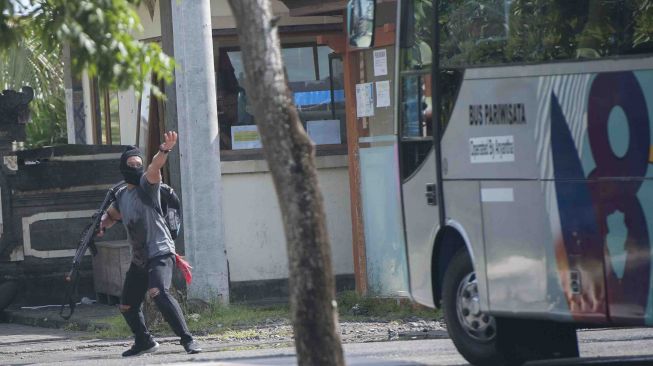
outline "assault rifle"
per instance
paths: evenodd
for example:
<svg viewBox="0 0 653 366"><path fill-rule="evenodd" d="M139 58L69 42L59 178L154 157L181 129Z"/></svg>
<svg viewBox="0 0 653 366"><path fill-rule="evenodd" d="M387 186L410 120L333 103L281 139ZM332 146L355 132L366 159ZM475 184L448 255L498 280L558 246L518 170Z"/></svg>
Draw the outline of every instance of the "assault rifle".
<svg viewBox="0 0 653 366"><path fill-rule="evenodd" d="M67 320L73 315L76 304L75 299L78 295L79 267L83 257L89 248L91 251L92 255L96 255L97 251L93 240L100 227L101 219L103 215L108 209L111 204L115 201L117 192L124 186L124 181L122 181L109 189L100 207L92 217L91 222L86 226L82 232L72 264L70 271L65 275L65 281L68 282L64 302L61 306L60 311L60 316ZM69 305L69 314L65 315L64 311L67 304Z"/></svg>

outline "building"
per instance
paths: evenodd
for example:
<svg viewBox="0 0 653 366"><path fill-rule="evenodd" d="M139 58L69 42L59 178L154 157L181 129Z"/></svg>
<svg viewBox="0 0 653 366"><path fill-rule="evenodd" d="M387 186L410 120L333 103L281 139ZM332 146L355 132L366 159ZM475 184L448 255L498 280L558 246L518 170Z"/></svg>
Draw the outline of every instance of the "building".
<svg viewBox="0 0 653 366"><path fill-rule="evenodd" d="M377 24L385 24L375 30L375 49L361 50L349 46L347 40L344 1L272 1L277 16L284 62L301 120L309 135L316 143L318 176L325 203L336 283L339 290L356 288L360 293L384 296L403 296L407 287L407 275L401 214L396 135L394 129L396 84L394 80L395 1L377 1ZM3 197L3 211L7 228L2 238L4 256L0 261L0 271L6 277L14 271L39 283L37 290L57 294L51 280L58 280L67 268L81 230L111 184L120 178L116 162L123 145L137 144L151 157L158 145L162 131L177 128L175 99L171 98L164 102L151 97L147 88L137 100L135 91L104 90L86 74L77 79L68 72L65 79L69 146L14 153L12 169L5 161L8 197ZM222 205L224 231L230 302L255 301L287 297L287 264L286 247L280 212L272 180L261 150L243 82L242 64L234 20L226 0L212 0L211 17L217 112L220 129ZM170 1L143 1L138 11L145 30L137 37L146 42L162 42L164 49L171 48ZM170 170L164 174L173 187L179 188L180 174L171 153ZM115 243L124 242L124 231L103 240ZM69 66L70 50L65 50L64 63ZM183 251L185 243L178 239L178 247Z"/></svg>
<svg viewBox="0 0 653 366"><path fill-rule="evenodd" d="M211 1L211 15L216 93L220 139L224 222L231 302L264 298L287 297L287 265L285 240L279 208L271 177L261 150L243 82L243 68L235 26L227 1ZM319 15L294 17L283 3L273 0L274 12L280 16L279 29L285 66L302 122L316 144L316 162L325 205L338 289L354 289L351 211L349 186L346 113L343 83L343 59L329 45L321 42L324 37L342 34L342 16ZM84 113L68 113L69 143L81 144L138 145L151 156L158 145L159 137L170 119L171 101L162 102L150 97L147 89L138 100L133 90L121 91L103 90L85 74L80 80L69 79L67 94L68 111L84 110ZM138 11L145 31L137 37L146 42L163 42L162 25L171 20L162 15L162 1L151 1L142 3Z"/></svg>

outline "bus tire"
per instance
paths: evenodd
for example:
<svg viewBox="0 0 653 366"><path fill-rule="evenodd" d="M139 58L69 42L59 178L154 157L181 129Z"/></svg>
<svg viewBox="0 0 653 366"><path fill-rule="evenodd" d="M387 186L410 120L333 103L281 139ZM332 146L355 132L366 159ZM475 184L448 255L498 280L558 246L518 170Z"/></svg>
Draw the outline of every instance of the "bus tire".
<svg viewBox="0 0 653 366"><path fill-rule="evenodd" d="M498 346L505 358L518 363L535 360L563 358L575 358L579 356L575 325L543 320L535 320L502 318L497 320L499 327Z"/></svg>
<svg viewBox="0 0 653 366"><path fill-rule="evenodd" d="M459 352L467 361L476 366L493 366L508 365L499 348L496 331L496 321L491 317L480 313L478 306L478 291L476 285L476 278L471 260L465 249L461 249L453 257L448 266L444 275L442 287L442 304L445 320L450 337Z"/></svg>
<svg viewBox="0 0 653 366"><path fill-rule="evenodd" d="M543 320L497 318L481 313L478 307L478 291L476 287L476 279L470 257L463 248L455 254L445 272L442 288L443 307L445 320L450 337L461 355L470 363L477 366L507 366L520 365L527 361L535 360L579 357L575 325Z"/></svg>

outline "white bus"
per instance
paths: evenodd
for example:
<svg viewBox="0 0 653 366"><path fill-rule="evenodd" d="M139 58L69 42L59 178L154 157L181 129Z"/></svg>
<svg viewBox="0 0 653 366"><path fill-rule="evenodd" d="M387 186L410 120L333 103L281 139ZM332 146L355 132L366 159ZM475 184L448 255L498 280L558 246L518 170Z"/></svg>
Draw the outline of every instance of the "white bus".
<svg viewBox="0 0 653 366"><path fill-rule="evenodd" d="M397 0L396 33L396 122L409 293L415 302L432 307L442 306L450 335L459 352L473 365L514 365L529 360L578 356L576 329L584 327L645 326L653 324L653 279L651 241L653 234L653 144L650 126L653 122L653 0L595 0L573 1L545 0ZM351 0L349 4L349 43L358 47L374 47L374 0Z"/></svg>

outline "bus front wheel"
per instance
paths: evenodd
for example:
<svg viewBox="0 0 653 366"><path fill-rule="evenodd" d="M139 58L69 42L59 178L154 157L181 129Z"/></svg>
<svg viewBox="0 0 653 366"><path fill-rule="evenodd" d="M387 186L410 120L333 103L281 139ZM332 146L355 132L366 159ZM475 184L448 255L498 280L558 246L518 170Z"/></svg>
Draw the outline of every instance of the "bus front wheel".
<svg viewBox="0 0 653 366"><path fill-rule="evenodd" d="M442 287L442 302L447 329L454 344L463 357L473 365L480 366L521 365L524 361L565 357L579 357L575 327L571 324L558 323L550 321L518 319L495 318L480 311L479 295L476 277L470 257L464 249L454 255L444 275Z"/></svg>
<svg viewBox="0 0 653 366"><path fill-rule="evenodd" d="M496 319L480 312L478 288L476 278L470 258L465 250L460 250L452 259L444 275L442 289L442 303L446 325L450 336L454 344L463 357L472 364L477 366L504 365L505 361L498 349L496 329Z"/></svg>

